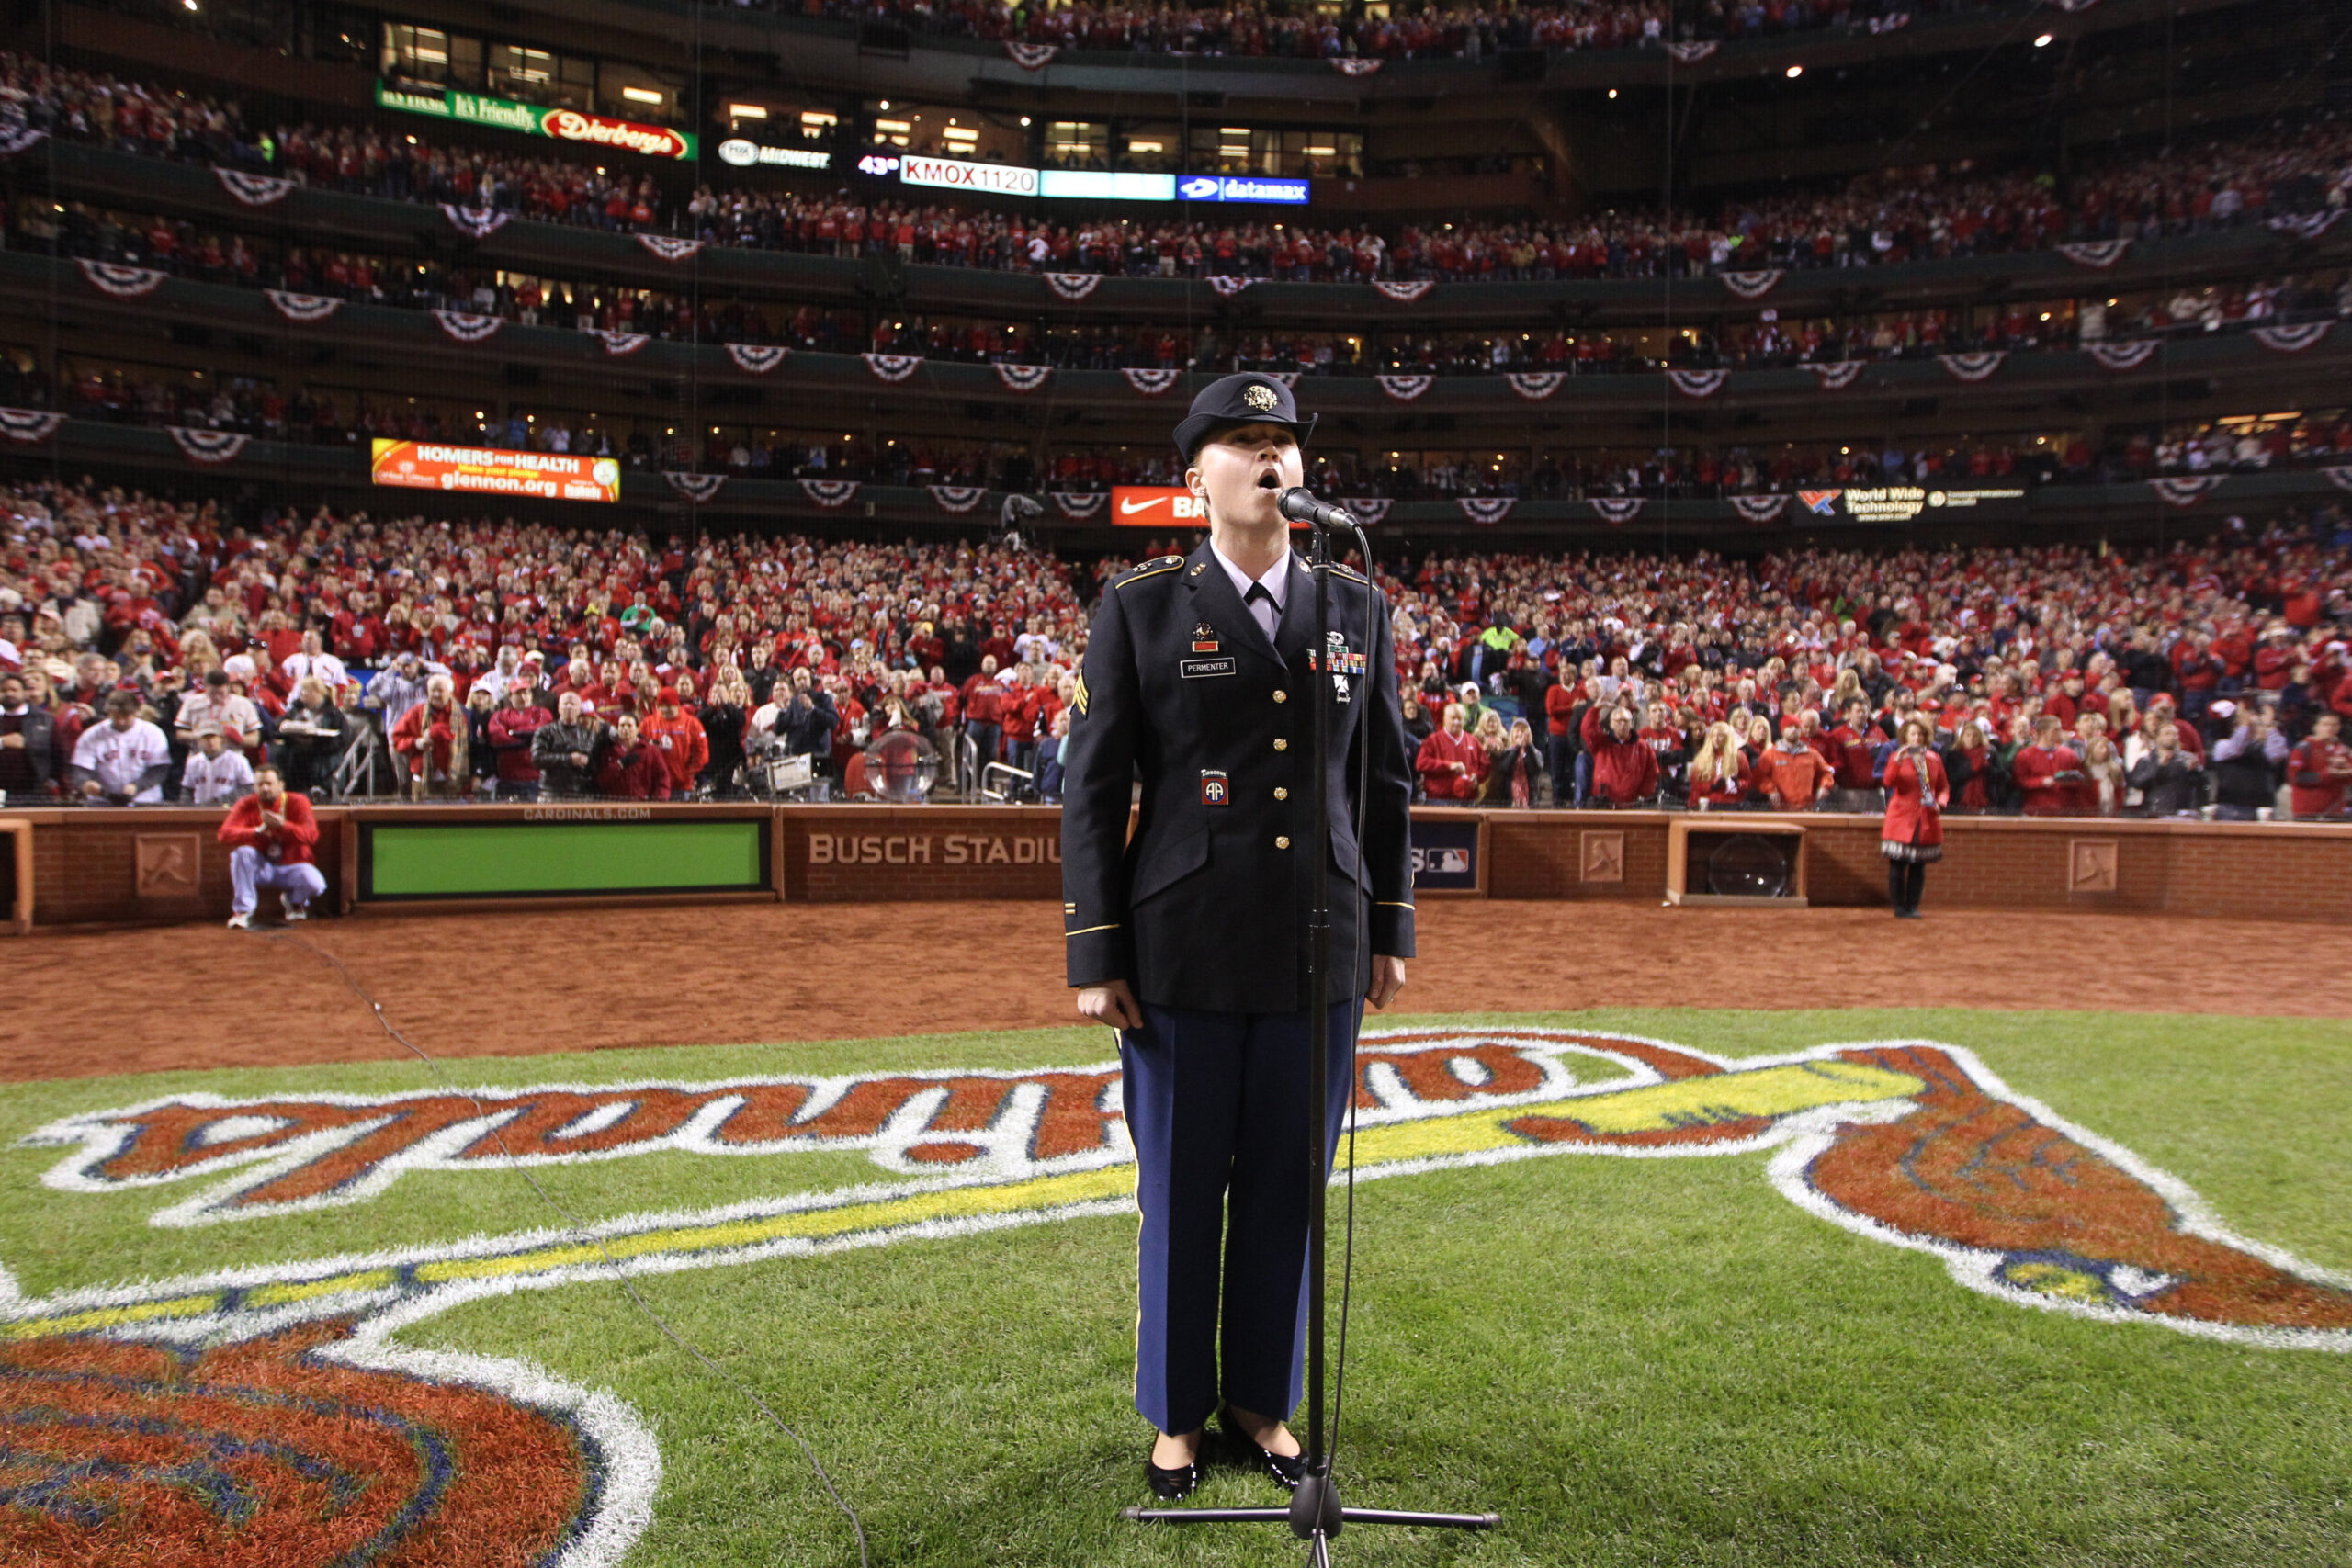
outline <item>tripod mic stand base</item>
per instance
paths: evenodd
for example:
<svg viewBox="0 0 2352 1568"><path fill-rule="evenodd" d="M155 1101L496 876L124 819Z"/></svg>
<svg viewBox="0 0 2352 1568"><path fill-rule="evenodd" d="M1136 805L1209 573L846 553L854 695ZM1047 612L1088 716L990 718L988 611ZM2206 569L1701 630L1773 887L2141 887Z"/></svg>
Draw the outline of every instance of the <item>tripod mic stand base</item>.
<svg viewBox="0 0 2352 1568"><path fill-rule="evenodd" d="M1157 1508L1127 1507L1122 1517L1132 1521L1184 1524L1250 1522L1290 1523L1293 1516L1289 1507L1235 1508ZM1356 1523L1481 1529L1497 1528L1501 1521L1498 1514L1452 1514L1373 1509L1341 1508L1340 1520Z"/></svg>

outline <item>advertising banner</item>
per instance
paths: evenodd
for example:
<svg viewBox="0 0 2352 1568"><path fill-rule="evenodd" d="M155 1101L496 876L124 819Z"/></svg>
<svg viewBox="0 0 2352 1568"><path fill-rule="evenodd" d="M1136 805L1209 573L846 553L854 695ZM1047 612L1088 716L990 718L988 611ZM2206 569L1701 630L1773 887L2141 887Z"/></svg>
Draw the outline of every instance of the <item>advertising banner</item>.
<svg viewBox="0 0 2352 1568"><path fill-rule="evenodd" d="M1207 525L1206 503L1181 486L1116 486L1112 492L1113 522L1119 526L1166 527L1175 524L1204 528Z"/></svg>
<svg viewBox="0 0 2352 1568"><path fill-rule="evenodd" d="M1798 491L1798 500L1812 516L1837 521L1864 523L1906 523L1926 512L1972 511L1996 515L2022 515L2025 491L2022 488L1987 488L1959 490L1930 490L1911 485Z"/></svg>
<svg viewBox="0 0 2352 1568"><path fill-rule="evenodd" d="M832 160L831 152L821 148L767 145L739 136L727 139L718 145L717 152L721 161L733 167L773 166L824 171L831 167Z"/></svg>
<svg viewBox="0 0 2352 1568"><path fill-rule="evenodd" d="M1046 198L1109 199L1164 202L1175 199L1176 175L1166 174L1135 173L1048 169L1041 172L1038 194Z"/></svg>
<svg viewBox="0 0 2352 1568"><path fill-rule="evenodd" d="M619 500L621 475L619 461L609 457L458 446L434 443L378 438L372 442L371 481L377 485L609 502Z"/></svg>
<svg viewBox="0 0 2352 1568"><path fill-rule="evenodd" d="M695 135L665 127L596 116L568 108L553 108L452 89L398 87L379 79L375 87L375 102L380 108L544 136L560 141L689 162L699 156Z"/></svg>
<svg viewBox="0 0 2352 1568"><path fill-rule="evenodd" d="M1185 175L1178 183L1175 194L1181 200L1194 201L1304 205L1310 201L1310 180L1304 178L1274 178L1249 176Z"/></svg>

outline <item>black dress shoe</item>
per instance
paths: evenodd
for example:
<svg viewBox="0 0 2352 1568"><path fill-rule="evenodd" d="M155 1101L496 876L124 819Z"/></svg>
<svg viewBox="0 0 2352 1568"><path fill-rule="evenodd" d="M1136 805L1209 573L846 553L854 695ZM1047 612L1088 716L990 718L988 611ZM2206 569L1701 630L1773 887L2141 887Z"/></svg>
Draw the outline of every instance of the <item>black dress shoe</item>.
<svg viewBox="0 0 2352 1568"><path fill-rule="evenodd" d="M1193 1462L1179 1465L1175 1470L1159 1470L1148 1454L1143 1460L1143 1474L1152 1484L1152 1495L1165 1502L1173 1502L1193 1493L1193 1485L1200 1485L1200 1445L1193 1447Z"/></svg>
<svg viewBox="0 0 2352 1568"><path fill-rule="evenodd" d="M1158 1466L1148 1458L1146 1465L1148 1480L1155 1495L1164 1501L1179 1501L1196 1488L1201 1478L1201 1468L1197 1461L1174 1469L1168 1469Z"/></svg>
<svg viewBox="0 0 2352 1568"><path fill-rule="evenodd" d="M1220 1414L1220 1425L1237 1456L1242 1462L1261 1467L1286 1490L1295 1492L1303 1481L1306 1465L1306 1454L1280 1455L1257 1443L1227 1408Z"/></svg>

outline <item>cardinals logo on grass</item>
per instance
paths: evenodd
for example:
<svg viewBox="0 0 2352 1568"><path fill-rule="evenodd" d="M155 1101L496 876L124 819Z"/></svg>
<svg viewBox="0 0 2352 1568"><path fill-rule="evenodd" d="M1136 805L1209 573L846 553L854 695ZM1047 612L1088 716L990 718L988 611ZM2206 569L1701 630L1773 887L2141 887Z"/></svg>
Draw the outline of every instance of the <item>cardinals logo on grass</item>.
<svg viewBox="0 0 2352 1568"><path fill-rule="evenodd" d="M819 1269L833 1253L1133 1212L1133 1169L1114 1062L1082 1066L536 1086L235 1100L197 1090L56 1120L20 1142L66 1151L40 1179L56 1195L156 1192L155 1226L267 1225L277 1217L399 1203L427 1172L440 1194L469 1173L511 1185L514 1168L646 1157L739 1161L791 1187L797 1152L828 1157L819 1186L723 1205L381 1248L27 1296L0 1270L0 1560L96 1564L130 1562L473 1568L526 1562L581 1568L617 1562L649 1525L662 1464L652 1433L624 1403L520 1361L404 1346L400 1332L460 1305L614 1279L779 1261ZM1931 1257L1952 1283L1997 1303L2108 1325L2161 1328L2256 1349L2352 1353L2352 1281L2234 1231L2183 1181L2009 1087L1966 1049L1916 1039L1851 1043L1737 1059L1637 1036L1536 1028L1448 1026L1367 1032L1359 1054L1352 1160L1363 1181L1555 1158L1726 1159L1726 1179L1764 1182L1793 1206L1854 1238ZM869 1180L836 1176L844 1156L871 1164Z"/></svg>

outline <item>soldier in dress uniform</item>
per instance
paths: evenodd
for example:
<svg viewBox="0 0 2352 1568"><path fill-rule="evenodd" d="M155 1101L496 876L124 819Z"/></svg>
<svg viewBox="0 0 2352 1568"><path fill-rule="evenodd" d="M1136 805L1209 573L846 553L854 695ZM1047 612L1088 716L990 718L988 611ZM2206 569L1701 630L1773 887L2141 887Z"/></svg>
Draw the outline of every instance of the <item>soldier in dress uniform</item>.
<svg viewBox="0 0 2352 1568"><path fill-rule="evenodd" d="M1352 1085L1351 1051L1363 1000L1384 1008L1398 991L1414 948L1409 854L1410 756L1403 733L1386 601L1357 571L1333 569L1327 647L1314 649L1314 582L1277 508L1279 491L1301 483L1304 423L1281 380L1243 373L1204 389L1175 433L1188 487L1205 502L1211 536L1191 554L1146 561L1105 587L1076 687L1065 757L1063 852L1068 975L1081 1013L1119 1029L1125 1117L1139 1161L1140 1254L1136 1405L1159 1432L1146 1471L1156 1494L1172 1500L1197 1484L1205 1419L1224 1403L1218 1425L1244 1458L1295 1489L1305 1461L1284 1422L1302 1396L1308 1201L1303 1160L1310 1116L1309 1007L1329 1010L1329 1098L1324 1111L1326 1173ZM1305 927L1314 855L1330 863L1331 971L1321 997L1308 997ZM1309 777L1313 695L1333 698L1329 765L1320 782ZM1308 842L1312 787L1328 799L1329 843ZM1370 749L1363 841L1356 835L1359 750ZM1140 777L1140 817L1129 841L1131 790Z"/></svg>

